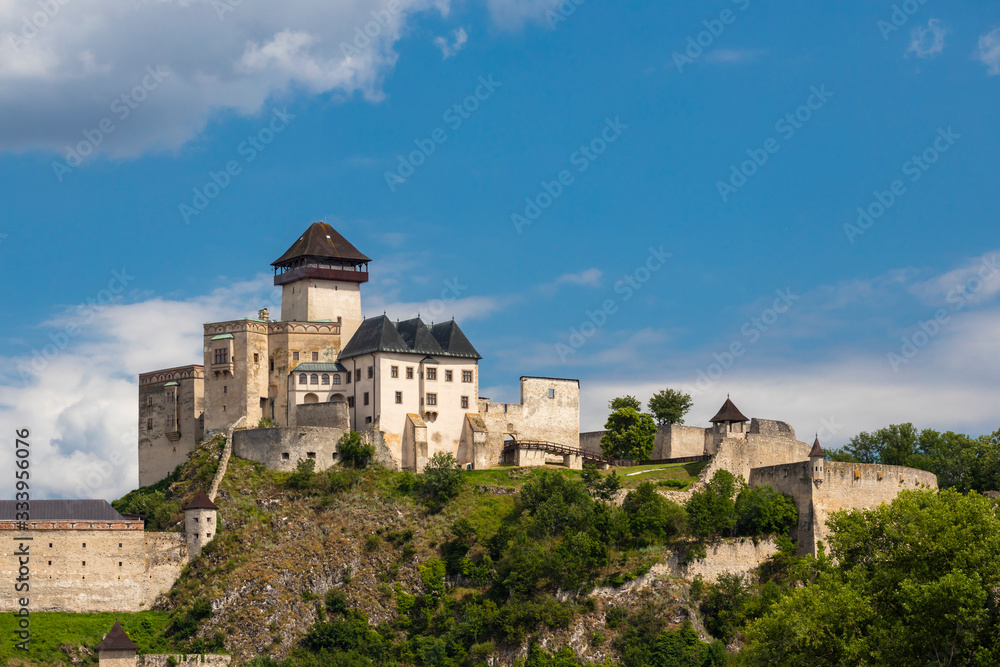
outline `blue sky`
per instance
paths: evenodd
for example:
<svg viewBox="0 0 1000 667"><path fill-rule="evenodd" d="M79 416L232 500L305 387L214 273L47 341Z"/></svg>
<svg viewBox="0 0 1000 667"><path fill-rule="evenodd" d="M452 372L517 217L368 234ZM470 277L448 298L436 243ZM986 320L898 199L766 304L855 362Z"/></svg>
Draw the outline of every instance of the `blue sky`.
<svg viewBox="0 0 1000 667"><path fill-rule="evenodd" d="M35 432L44 482L54 495L71 487L110 497L134 485L136 373L199 361L201 322L250 315L271 298L269 266L313 220L327 220L374 260L364 295L365 313L458 320L483 355L481 393L516 402L519 374L581 378L584 430L600 428L609 397L672 386L692 390L696 401L688 423L703 424L729 393L746 414L788 420L804 440L816 431L836 447L861 430L901 421L980 434L1000 427L996 419L997 240L996 117L1000 68L1000 7L986 2L767 4L754 0L680 3L523 0L294 2L265 6L256 1L68 4L41 18L37 1L0 3L0 254L4 281L0 424ZM49 343L59 353L23 373ZM78 165L66 147L88 154Z"/></svg>

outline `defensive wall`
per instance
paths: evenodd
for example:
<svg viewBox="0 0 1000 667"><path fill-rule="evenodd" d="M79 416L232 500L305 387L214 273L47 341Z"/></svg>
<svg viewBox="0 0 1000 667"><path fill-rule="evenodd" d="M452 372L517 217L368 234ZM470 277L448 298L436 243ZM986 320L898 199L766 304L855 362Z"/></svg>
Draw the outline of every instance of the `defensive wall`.
<svg viewBox="0 0 1000 667"><path fill-rule="evenodd" d="M649 457L650 460L658 460L702 455L708 452L712 439L711 429L707 428L675 424L658 426L653 449ZM602 453L601 446L601 439L608 431L594 431L580 434L580 449L596 453Z"/></svg>
<svg viewBox="0 0 1000 667"><path fill-rule="evenodd" d="M811 447L803 442L796 440L794 430L784 422L753 418L749 430L743 437L725 437L720 439L715 446L716 450L710 463L703 470L697 483L698 488L710 480L717 470L724 469L748 482L752 469L756 468L807 461Z"/></svg>
<svg viewBox="0 0 1000 667"><path fill-rule="evenodd" d="M768 485L792 497L799 512L799 522L792 536L799 542L799 553L816 553L817 541L827 541L830 530L826 523L832 513L839 510L868 509L891 502L902 490L938 489L937 477L929 472L904 467L872 464L860 464L824 461L818 463L818 472L812 462L806 460L788 464L757 467L751 471L748 482L753 487Z"/></svg>
<svg viewBox="0 0 1000 667"><path fill-rule="evenodd" d="M288 472L295 471L299 459L305 460L312 459L316 461L315 469L318 471L327 469L338 462L338 442L345 432L345 429L311 426L298 426L240 430L233 431L233 454L241 458L258 462L274 470Z"/></svg>
<svg viewBox="0 0 1000 667"><path fill-rule="evenodd" d="M19 530L15 522L0 522L0 577L13 583L18 577L19 558L14 552L24 543L29 548L30 596L32 608L38 611L84 612L137 611L150 607L157 597L172 586L187 559L187 550L182 533L145 533L142 520L118 521L32 521L30 530ZM20 595L11 584L0 595L0 611L15 611ZM14 536L32 538L23 542L14 541Z"/></svg>

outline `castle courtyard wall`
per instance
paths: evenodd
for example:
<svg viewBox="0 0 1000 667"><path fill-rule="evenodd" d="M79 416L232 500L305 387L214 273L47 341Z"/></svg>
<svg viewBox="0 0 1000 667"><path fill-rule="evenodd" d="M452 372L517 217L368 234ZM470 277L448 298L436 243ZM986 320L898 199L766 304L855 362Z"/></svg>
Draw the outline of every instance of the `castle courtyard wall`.
<svg viewBox="0 0 1000 667"><path fill-rule="evenodd" d="M338 443L346 429L301 426L238 430L233 433L233 454L241 458L258 462L274 470L288 472L295 471L299 459L315 459L317 471L326 469L338 462Z"/></svg>
<svg viewBox="0 0 1000 667"><path fill-rule="evenodd" d="M146 532L144 538L145 573L144 584L144 608L151 608L157 597L169 591L180 575L189 555L184 533Z"/></svg>

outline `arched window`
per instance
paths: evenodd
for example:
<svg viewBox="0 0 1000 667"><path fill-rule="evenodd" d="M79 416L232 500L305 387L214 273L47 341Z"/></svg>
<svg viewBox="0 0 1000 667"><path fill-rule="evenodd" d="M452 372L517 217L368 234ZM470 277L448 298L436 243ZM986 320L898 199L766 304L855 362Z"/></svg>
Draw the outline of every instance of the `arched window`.
<svg viewBox="0 0 1000 667"><path fill-rule="evenodd" d="M318 374L313 373L310 377L310 384L319 384L319 378Z"/></svg>
<svg viewBox="0 0 1000 667"><path fill-rule="evenodd" d="M305 373L299 375L299 384L307 384L307 377Z"/></svg>
<svg viewBox="0 0 1000 667"><path fill-rule="evenodd" d="M330 376L327 374L323 374L321 379L321 383L324 385L329 385L330 383Z"/></svg>
<svg viewBox="0 0 1000 667"><path fill-rule="evenodd" d="M341 383L341 376L338 374L334 374L333 377L332 384L336 385L340 385Z"/></svg>

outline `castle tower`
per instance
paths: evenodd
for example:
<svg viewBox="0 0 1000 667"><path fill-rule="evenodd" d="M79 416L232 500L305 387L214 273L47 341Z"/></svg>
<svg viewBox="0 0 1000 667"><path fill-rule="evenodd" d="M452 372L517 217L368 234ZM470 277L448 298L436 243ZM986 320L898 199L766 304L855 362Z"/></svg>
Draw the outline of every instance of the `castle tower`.
<svg viewBox="0 0 1000 667"><path fill-rule="evenodd" d="M820 445L817 435L809 455L810 467L810 478L814 480L822 480L824 477L824 466L825 456Z"/></svg>
<svg viewBox="0 0 1000 667"><path fill-rule="evenodd" d="M121 627L117 621L112 628L96 648L99 658L99 667L136 667L138 645L132 641Z"/></svg>
<svg viewBox="0 0 1000 667"><path fill-rule="evenodd" d="M360 285L368 280L368 264L370 260L328 224L315 221L306 231L273 265L275 272L274 284L282 287L282 321L341 321L341 335L343 340L350 340L362 320Z"/></svg>
<svg viewBox="0 0 1000 667"><path fill-rule="evenodd" d="M199 491L182 509L184 513L185 528L189 557L193 558L199 554L205 545L213 539L218 528L217 523L217 507L203 491Z"/></svg>
<svg viewBox="0 0 1000 667"><path fill-rule="evenodd" d="M746 432L746 423L750 420L744 416L727 395L727 399L716 415L711 421L713 425L713 432L719 437L743 437Z"/></svg>

